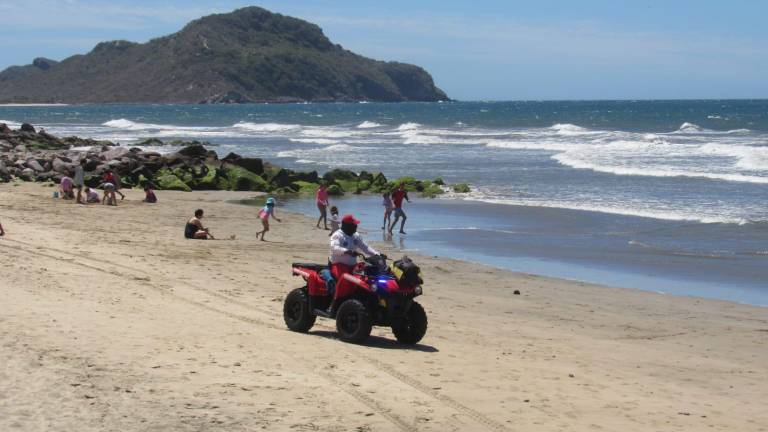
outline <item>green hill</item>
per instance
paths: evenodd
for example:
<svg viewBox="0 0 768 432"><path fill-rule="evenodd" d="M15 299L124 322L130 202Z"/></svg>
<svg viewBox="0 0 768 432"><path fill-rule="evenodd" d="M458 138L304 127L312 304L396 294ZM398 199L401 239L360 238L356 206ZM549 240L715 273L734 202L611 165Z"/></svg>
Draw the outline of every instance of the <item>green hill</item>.
<svg viewBox="0 0 768 432"><path fill-rule="evenodd" d="M0 73L0 103L218 103L328 101L434 101L448 99L444 92L435 86L431 76L420 67L403 63L376 61L353 53L330 41L316 24L274 13L257 7L247 7L230 13L211 15L192 21L179 32L141 44L125 41L101 42L90 53L70 57L60 62L37 57L31 65L11 67Z"/></svg>

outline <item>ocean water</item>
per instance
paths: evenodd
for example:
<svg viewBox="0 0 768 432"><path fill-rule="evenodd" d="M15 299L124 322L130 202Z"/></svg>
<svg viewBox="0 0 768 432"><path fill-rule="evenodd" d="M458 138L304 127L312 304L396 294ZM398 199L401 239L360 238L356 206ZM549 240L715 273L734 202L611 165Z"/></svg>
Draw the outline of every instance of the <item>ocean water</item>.
<svg viewBox="0 0 768 432"><path fill-rule="evenodd" d="M472 260L510 269L687 295L698 295L768 305L768 150L768 101L762 100L725 101L474 102L387 104L320 104L219 106L167 105L0 106L0 120L15 126L25 120L56 134L108 139L130 146L145 138L207 140L221 156L229 152L262 157L291 168L323 171L331 167L384 172L389 177L412 175L473 184L469 195L450 195L435 201L416 200L410 207L409 236L392 239L401 248ZM343 199L344 208L374 217L380 209L376 198ZM290 201L288 207L311 214L311 203ZM368 231L378 235L378 223L366 222Z"/></svg>

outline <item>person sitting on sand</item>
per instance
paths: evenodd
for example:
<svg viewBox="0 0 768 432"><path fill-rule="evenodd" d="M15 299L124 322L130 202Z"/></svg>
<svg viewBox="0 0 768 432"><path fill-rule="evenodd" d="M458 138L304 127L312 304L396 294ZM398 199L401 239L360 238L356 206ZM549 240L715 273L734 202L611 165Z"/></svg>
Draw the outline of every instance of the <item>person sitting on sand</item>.
<svg viewBox="0 0 768 432"><path fill-rule="evenodd" d="M144 188L145 194L145 198L142 202L151 203L157 203L157 198L153 188L152 185L146 185Z"/></svg>
<svg viewBox="0 0 768 432"><path fill-rule="evenodd" d="M336 206L332 206L330 210L331 216L330 220L331 228L329 235L330 236L334 233L340 229L340 225L341 221L340 221L338 209Z"/></svg>
<svg viewBox="0 0 768 432"><path fill-rule="evenodd" d="M382 193L383 202L381 203L384 207L384 211L383 224L381 229L385 231L391 222L391 215L393 211L394 207L389 191L386 191Z"/></svg>
<svg viewBox="0 0 768 432"><path fill-rule="evenodd" d="M105 204L113 206L117 206L115 192L115 188L114 183L106 182L102 184L103 191L103 195L102 204Z"/></svg>
<svg viewBox="0 0 768 432"><path fill-rule="evenodd" d="M64 199L73 199L74 197L73 182L72 178L69 177L69 173L68 173L62 177L59 186L61 197Z"/></svg>
<svg viewBox="0 0 768 432"><path fill-rule="evenodd" d="M259 218L261 219L263 226L263 230L256 233L257 239L261 234L261 240L264 241L265 233L269 231L269 220L270 216L279 222L281 222L281 220L275 216L275 208L276 202L274 198L271 197L267 199L266 204L259 212Z"/></svg>
<svg viewBox="0 0 768 432"><path fill-rule="evenodd" d="M403 183L401 182L398 186L396 190L392 194L392 198L394 206L394 212L395 218L390 225L388 230L390 234L391 234L398 221L402 218L399 232L402 234L406 234L404 231L404 225L406 221L407 217L405 213L402 208L403 200L410 202L407 192Z"/></svg>
<svg viewBox="0 0 768 432"><path fill-rule="evenodd" d="M201 221L204 215L204 211L201 209L197 209L194 214L194 217L188 220L185 226L184 234L185 238L190 239L200 239L205 240L209 238L211 239L215 239L213 235L209 231L209 229L204 227Z"/></svg>
<svg viewBox="0 0 768 432"><path fill-rule="evenodd" d="M319 187L316 193L316 202L320 215L317 222L317 228L320 228L320 223L322 220L325 230L328 230L327 221L327 214L328 198L327 185L323 181Z"/></svg>
<svg viewBox="0 0 768 432"><path fill-rule="evenodd" d="M89 187L85 187L85 197L86 203L99 203L100 199L98 193L93 189Z"/></svg>

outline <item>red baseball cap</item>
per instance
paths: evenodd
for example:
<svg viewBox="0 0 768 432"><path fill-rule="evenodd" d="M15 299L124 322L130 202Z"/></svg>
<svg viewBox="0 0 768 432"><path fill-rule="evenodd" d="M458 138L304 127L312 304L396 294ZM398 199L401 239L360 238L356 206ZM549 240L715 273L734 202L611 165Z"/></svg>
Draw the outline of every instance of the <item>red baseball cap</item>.
<svg viewBox="0 0 768 432"><path fill-rule="evenodd" d="M360 223L360 221L354 218L354 216L350 214L348 214L342 217L342 223L351 223L355 225L359 225Z"/></svg>

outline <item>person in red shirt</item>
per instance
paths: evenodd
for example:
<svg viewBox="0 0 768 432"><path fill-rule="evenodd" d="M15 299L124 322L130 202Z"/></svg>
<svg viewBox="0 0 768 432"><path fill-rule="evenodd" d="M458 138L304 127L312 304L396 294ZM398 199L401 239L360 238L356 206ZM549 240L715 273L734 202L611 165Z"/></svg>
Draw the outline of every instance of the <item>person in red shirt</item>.
<svg viewBox="0 0 768 432"><path fill-rule="evenodd" d="M406 221L407 217L405 213L402 208L403 200L410 202L407 192L403 183L400 183L396 189L392 194L392 199L394 206L394 212L395 218L390 225L388 230L391 235L393 229L399 220L402 219L399 232L402 234L406 234L404 231L404 225Z"/></svg>
<svg viewBox="0 0 768 432"><path fill-rule="evenodd" d="M121 188L120 179L118 174L111 170L107 170L104 175L102 179L103 183L111 183L114 187L114 192L120 195L122 200L124 200L125 196L120 190ZM116 206L116 201L115 204Z"/></svg>

